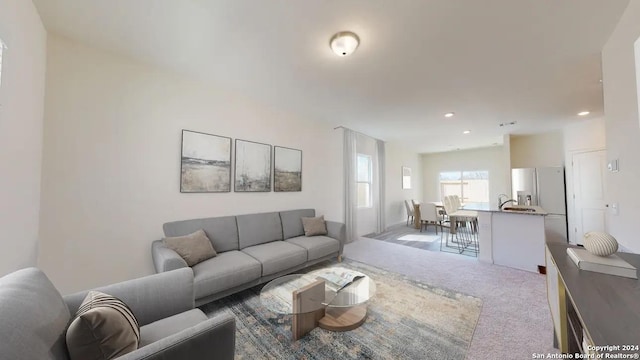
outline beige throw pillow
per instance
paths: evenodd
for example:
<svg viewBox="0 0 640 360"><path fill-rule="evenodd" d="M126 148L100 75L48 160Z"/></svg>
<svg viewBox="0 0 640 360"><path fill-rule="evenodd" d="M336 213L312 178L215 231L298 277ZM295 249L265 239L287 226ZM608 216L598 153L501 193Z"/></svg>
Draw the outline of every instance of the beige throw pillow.
<svg viewBox="0 0 640 360"><path fill-rule="evenodd" d="M217 255L209 239L203 230L199 230L191 234L175 237L168 237L163 240L166 246L175 251L184 259L189 266L193 266L201 262Z"/></svg>
<svg viewBox="0 0 640 360"><path fill-rule="evenodd" d="M137 349L140 337L139 325L133 313L127 305L117 298L97 291L90 291L80 306L75 317L67 329L66 336L67 346L71 360L97 360L114 359Z"/></svg>
<svg viewBox="0 0 640 360"><path fill-rule="evenodd" d="M326 222L325 224L324 215L319 217L302 217L302 221L305 234L308 238L310 236L321 235L326 235L327 233Z"/></svg>

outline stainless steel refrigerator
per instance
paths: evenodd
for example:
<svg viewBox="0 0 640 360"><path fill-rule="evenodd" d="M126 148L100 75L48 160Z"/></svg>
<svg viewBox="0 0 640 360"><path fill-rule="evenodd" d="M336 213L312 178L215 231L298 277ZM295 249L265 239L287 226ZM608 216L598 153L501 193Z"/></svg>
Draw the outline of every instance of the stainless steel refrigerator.
<svg viewBox="0 0 640 360"><path fill-rule="evenodd" d="M516 200L519 205L532 205L539 206L549 214L545 218L545 233L548 241L568 243L566 209L565 182L564 167L544 167L542 168L526 168L512 169L512 199Z"/></svg>

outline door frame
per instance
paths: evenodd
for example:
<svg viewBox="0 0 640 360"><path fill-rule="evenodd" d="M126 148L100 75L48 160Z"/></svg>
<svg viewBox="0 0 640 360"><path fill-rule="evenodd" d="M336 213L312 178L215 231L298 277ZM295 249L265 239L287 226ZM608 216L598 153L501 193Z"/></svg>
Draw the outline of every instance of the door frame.
<svg viewBox="0 0 640 360"><path fill-rule="evenodd" d="M574 193L574 168L573 159L575 155L600 151L605 151L606 155L606 147L597 147L599 148L594 148L569 151L566 153L568 156L565 173L566 189L567 212L568 240L570 244L577 245L577 240L575 237L575 230L576 224L575 219L576 213ZM608 217L605 215L605 232L608 228ZM606 192L606 186L604 186L605 192L605 198L607 197ZM603 183L605 180L603 177Z"/></svg>

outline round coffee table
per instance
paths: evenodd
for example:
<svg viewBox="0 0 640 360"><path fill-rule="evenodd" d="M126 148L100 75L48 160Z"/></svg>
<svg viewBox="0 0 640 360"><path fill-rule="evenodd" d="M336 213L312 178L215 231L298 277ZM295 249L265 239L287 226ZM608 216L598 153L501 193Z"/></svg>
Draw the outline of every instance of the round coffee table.
<svg viewBox="0 0 640 360"><path fill-rule="evenodd" d="M333 267L316 270L305 274L295 274L283 276L273 280L263 287L260 294L261 303L269 310L279 314L293 315L292 324L293 339L296 340L303 336L317 326L332 331L346 331L354 329L361 325L366 320L367 312L366 302L374 296L376 288L374 281L364 273L341 267ZM332 274L340 274L344 272L362 276L338 291L322 277Z"/></svg>

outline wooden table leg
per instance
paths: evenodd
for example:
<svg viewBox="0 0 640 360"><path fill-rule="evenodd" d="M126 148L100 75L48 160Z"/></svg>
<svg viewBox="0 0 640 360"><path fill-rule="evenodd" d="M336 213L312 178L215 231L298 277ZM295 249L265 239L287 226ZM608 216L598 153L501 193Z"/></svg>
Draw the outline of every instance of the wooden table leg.
<svg viewBox="0 0 640 360"><path fill-rule="evenodd" d="M421 219L420 206L419 204L415 204L414 207L414 225L416 229L421 229Z"/></svg>
<svg viewBox="0 0 640 360"><path fill-rule="evenodd" d="M294 341L299 339L318 326L319 320L323 318L325 314L325 310L322 305L325 298L325 282L320 279L310 284L293 292L293 315L291 331L292 335Z"/></svg>

